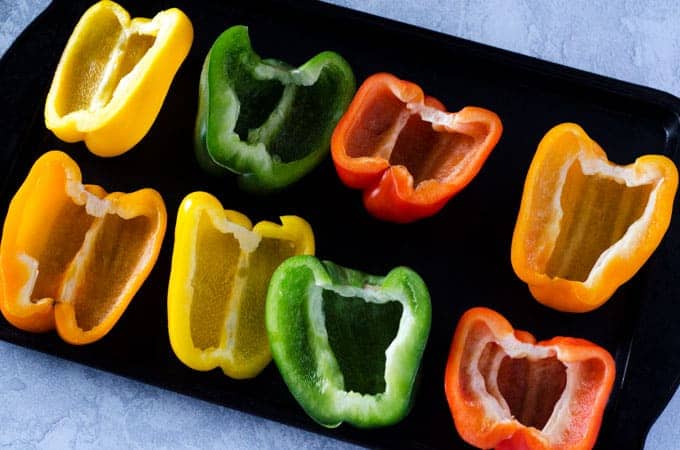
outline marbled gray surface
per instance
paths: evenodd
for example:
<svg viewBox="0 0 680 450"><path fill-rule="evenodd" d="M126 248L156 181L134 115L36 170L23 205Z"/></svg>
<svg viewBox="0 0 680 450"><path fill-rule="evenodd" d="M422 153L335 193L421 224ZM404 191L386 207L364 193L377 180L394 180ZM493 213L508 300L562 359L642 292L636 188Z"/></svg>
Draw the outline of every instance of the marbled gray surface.
<svg viewBox="0 0 680 450"><path fill-rule="evenodd" d="M5 343L0 341L0 447L5 448L239 448L352 448L347 444L128 380ZM675 0L492 0L332 0L331 2L567 65L668 91L680 96L680 8ZM4 52L18 34L49 3L44 0L0 0L0 53ZM680 448L680 394L676 395L649 434L646 450L669 450Z"/></svg>

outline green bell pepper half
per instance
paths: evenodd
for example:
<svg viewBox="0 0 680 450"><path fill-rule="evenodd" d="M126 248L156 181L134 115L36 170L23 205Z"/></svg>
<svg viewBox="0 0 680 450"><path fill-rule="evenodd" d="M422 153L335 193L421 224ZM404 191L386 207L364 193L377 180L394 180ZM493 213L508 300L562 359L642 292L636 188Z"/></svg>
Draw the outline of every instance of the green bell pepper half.
<svg viewBox="0 0 680 450"><path fill-rule="evenodd" d="M327 427L336 427L344 421L360 428L368 428L391 425L403 419L410 410L418 371L429 333L431 321L431 302L426 285L417 273L406 267L395 268L384 277L369 275L308 256L294 256L283 262L271 277L266 304L266 325L273 358L289 389L304 410L317 422Z"/></svg>
<svg viewBox="0 0 680 450"><path fill-rule="evenodd" d="M204 62L199 86L199 106L195 130L195 149L199 163L207 171L217 174L232 172L240 174L239 183L243 189L255 192L265 192L282 188L296 181L318 164L328 152L330 139L335 126L351 101L355 91L355 79L349 64L337 53L326 51L315 56L297 69L277 60L261 59L252 49L247 26L234 26L222 33L214 43Z"/></svg>

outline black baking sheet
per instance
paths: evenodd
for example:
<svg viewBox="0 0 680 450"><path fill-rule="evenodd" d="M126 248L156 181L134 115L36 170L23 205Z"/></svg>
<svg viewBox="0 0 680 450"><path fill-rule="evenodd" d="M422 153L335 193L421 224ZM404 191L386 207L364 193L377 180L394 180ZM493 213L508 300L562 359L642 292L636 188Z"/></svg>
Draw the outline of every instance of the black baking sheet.
<svg viewBox="0 0 680 450"><path fill-rule="evenodd" d="M454 429L443 392L443 375L451 338L459 316L471 306L486 305L504 314L516 328L530 330L540 339L561 335L587 338L607 348L617 359L617 379L603 422L598 449L641 449L648 429L674 392L680 372L680 335L675 325L680 312L678 265L679 234L677 212L661 246L640 272L602 307L591 314L561 314L536 303L510 266L510 243L526 172L539 139L554 125L567 121L579 122L616 163L629 163L643 153L663 153L677 161L680 101L671 95L318 2L253 0L121 2L133 16L151 17L160 10L177 5L192 19L195 33L193 48L178 73L153 128L137 147L119 158L103 159L90 154L82 143L66 145L44 128L43 113L45 97L60 55L77 20L92 2L57 0L28 28L0 60L0 137L0 215L4 217L9 201L37 157L49 149L63 149L80 164L85 182L103 185L108 191L129 191L148 186L160 191L168 206L169 226L158 263L118 324L103 340L85 347L68 346L53 333L38 335L17 330L0 318L1 339L168 389L367 446L422 448L467 448ZM334 430L323 429L307 417L292 398L273 364L254 380L232 381L218 370L201 374L182 365L171 352L166 327L166 294L176 211L183 196L196 189L211 192L228 208L241 211L256 221L293 213L307 219L314 227L319 257L371 273L384 274L397 265L409 265L421 274L430 289L433 305L432 330L421 369L420 386L412 412L401 424L378 430L360 430L344 425ZM234 178L211 179L197 167L192 145L200 67L209 48L221 31L234 24L248 25L255 50L264 57L273 57L297 65L323 50L336 50L350 62L359 83L371 74L382 70L415 82L453 111L472 104L496 111L504 124L504 135L476 179L435 216L408 226L377 222L364 211L359 192L341 185L329 157L309 175L285 191L264 197L238 191Z"/></svg>

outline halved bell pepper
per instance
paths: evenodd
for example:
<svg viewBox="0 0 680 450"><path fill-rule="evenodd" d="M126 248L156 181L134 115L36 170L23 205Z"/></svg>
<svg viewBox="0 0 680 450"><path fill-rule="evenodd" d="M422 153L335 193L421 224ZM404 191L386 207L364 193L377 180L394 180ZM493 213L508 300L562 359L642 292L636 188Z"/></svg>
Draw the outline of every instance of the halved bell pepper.
<svg viewBox="0 0 680 450"><path fill-rule="evenodd" d="M405 267L395 268L384 277L369 275L308 256L297 256L287 260L275 271L270 283L266 306L266 323L273 357L285 382L300 405L315 421L327 427L335 427L345 421L362 429L395 424L406 416L412 403L416 377L427 341L431 322L431 305L427 287L417 273Z"/></svg>
<svg viewBox="0 0 680 450"><path fill-rule="evenodd" d="M673 161L661 155L640 156L633 164L622 166L609 162L604 151L576 124L566 123L554 127L541 140L528 172L512 242L512 265L518 277L527 283L532 294L540 302L557 310L569 312L586 312L597 308L610 298L617 289L637 272L658 246L670 223L674 198L678 183L678 173Z"/></svg>
<svg viewBox="0 0 680 450"><path fill-rule="evenodd" d="M64 341L74 344L87 344L100 339L114 326L152 269L158 256L166 228L167 216L163 200L156 190L147 188L128 194L117 192L108 194L99 186L82 184L80 168L68 155L59 151L50 151L38 159L9 205L0 245L0 310L6 319L15 326L27 331L44 332L55 328Z"/></svg>
<svg viewBox="0 0 680 450"><path fill-rule="evenodd" d="M218 199L204 192L195 192L186 196L179 208L175 232L175 238L168 294L168 326L171 345L178 358L185 364L193 369L205 371L220 367L227 376L239 379L254 377L263 370L271 360L264 319L267 289L271 275L282 261L293 255L314 253L314 238L310 224L296 216L281 216L281 225L265 221L260 222L253 227L249 219L236 211L224 210Z"/></svg>
<svg viewBox="0 0 680 450"><path fill-rule="evenodd" d="M160 109L175 74L188 53L193 39L193 29L190 21L185 14L175 8L160 12L153 19L137 18L131 20L127 11L114 2L103 0L88 9L77 24L62 55L46 100L44 115L46 127L54 132L56 136L67 142L84 141L90 151L99 156L116 156L129 150L143 138L151 127Z"/></svg>
<svg viewBox="0 0 680 450"><path fill-rule="evenodd" d="M199 163L205 170L217 174L232 172L240 175L238 184L246 190L264 192L284 187L296 181L317 165L327 154L332 131L349 103L355 90L354 76L348 63L338 54L328 51L320 53L298 68L294 68L278 60L260 58L252 49L247 26L234 26L222 33L214 43L204 62L199 89L199 105L195 133L195 149Z"/></svg>
<svg viewBox="0 0 680 450"><path fill-rule="evenodd" d="M615 363L610 354L603 348L585 340L567 337L557 337L537 343L530 333L513 329L510 323L495 311L481 307L469 309L459 321L452 343L445 376L445 392L458 433L468 443L479 448L505 450L589 450L595 445L605 407L615 379Z"/></svg>
<svg viewBox="0 0 680 450"><path fill-rule="evenodd" d="M359 89L348 110L336 127L331 141L332 155L339 178L349 187L364 190L364 204L369 213L380 219L396 222L411 222L437 213L449 200L475 177L500 138L502 131L501 121L495 113L478 107L466 107L455 113L447 112L443 104L433 97L426 96L416 84L399 79L387 73L379 73L368 78Z"/></svg>

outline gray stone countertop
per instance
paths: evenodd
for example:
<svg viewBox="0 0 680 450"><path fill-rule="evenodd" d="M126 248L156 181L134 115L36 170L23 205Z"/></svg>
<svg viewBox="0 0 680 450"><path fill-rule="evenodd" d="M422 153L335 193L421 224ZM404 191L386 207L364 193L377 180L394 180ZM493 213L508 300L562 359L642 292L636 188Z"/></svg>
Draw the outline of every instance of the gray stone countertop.
<svg viewBox="0 0 680 450"><path fill-rule="evenodd" d="M0 448L197 448L254 448L352 448L341 442L166 391L9 344L0 341ZM337 4L570 66L663 90L680 96L680 8L675 0L483 0L331 0ZM4 51L28 24L47 4L46 0L0 0L0 54ZM680 449L680 395L677 393L651 430L645 449Z"/></svg>

